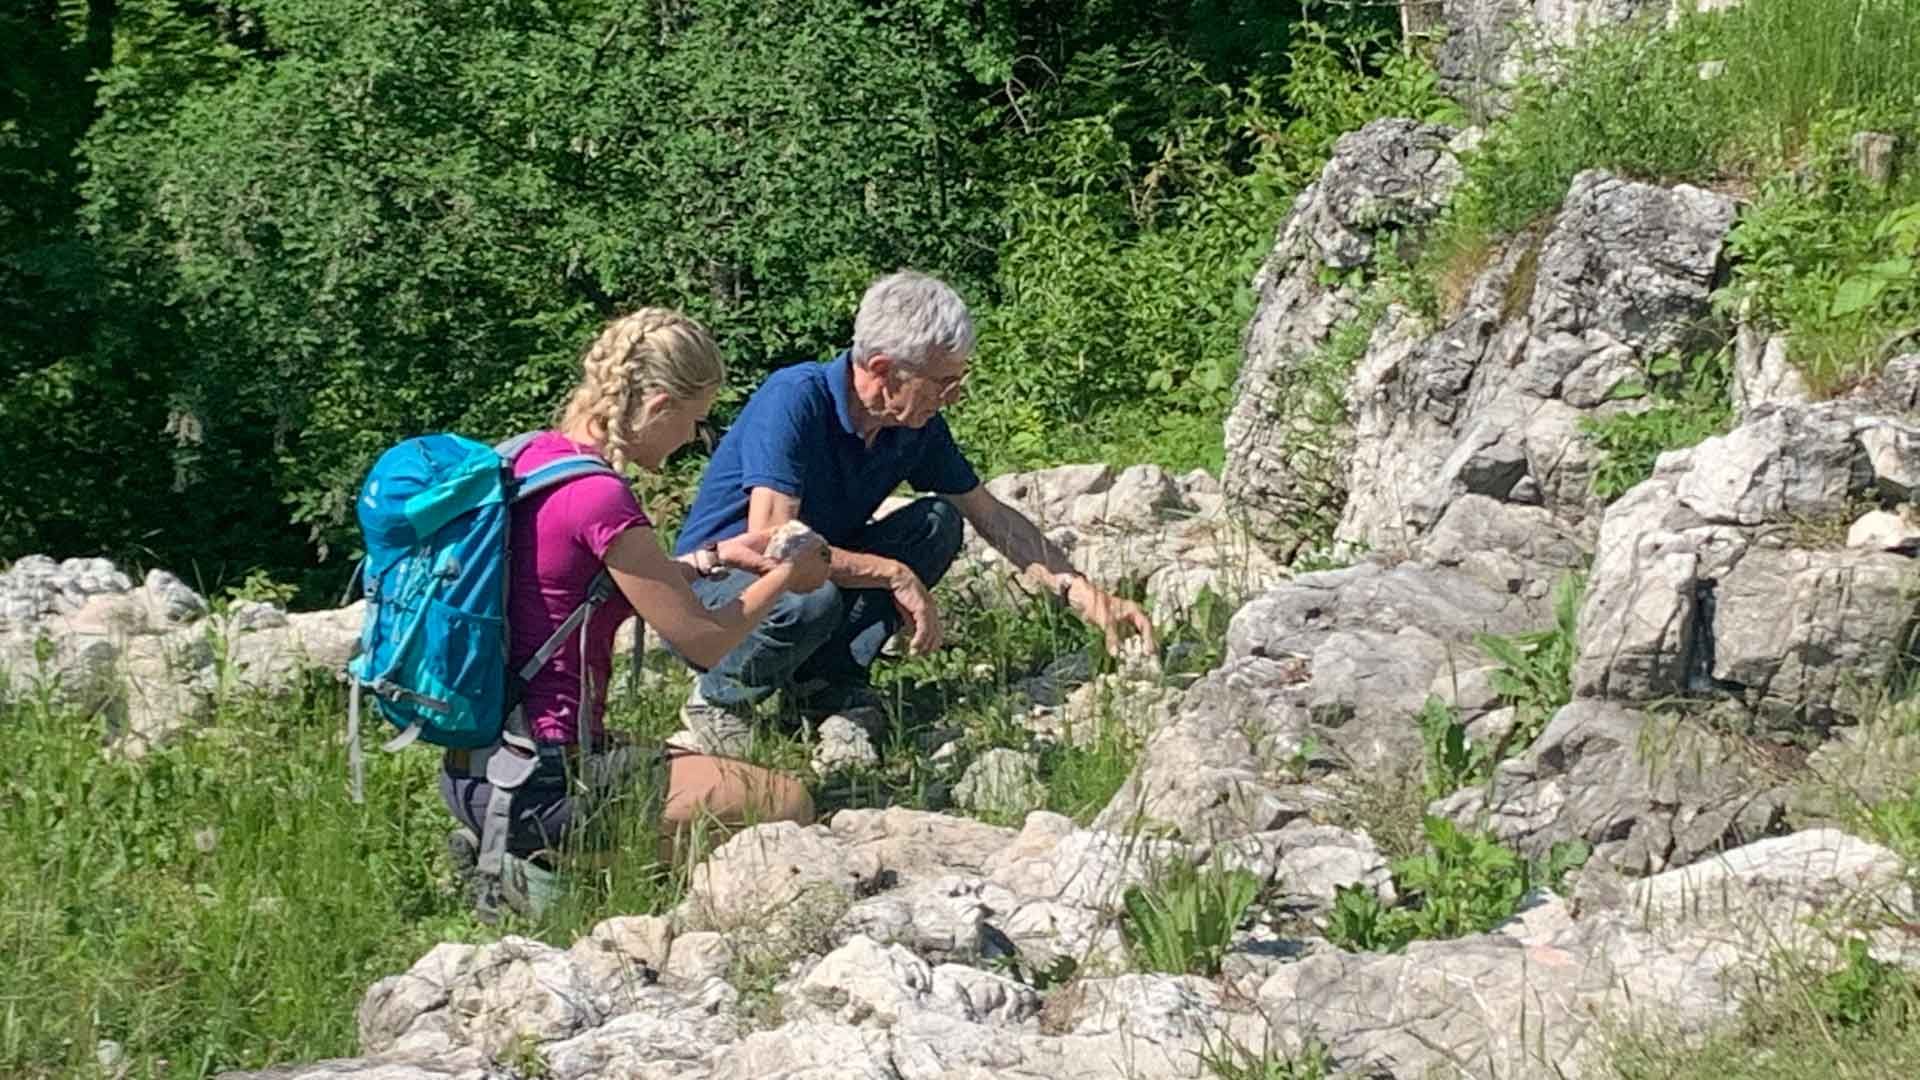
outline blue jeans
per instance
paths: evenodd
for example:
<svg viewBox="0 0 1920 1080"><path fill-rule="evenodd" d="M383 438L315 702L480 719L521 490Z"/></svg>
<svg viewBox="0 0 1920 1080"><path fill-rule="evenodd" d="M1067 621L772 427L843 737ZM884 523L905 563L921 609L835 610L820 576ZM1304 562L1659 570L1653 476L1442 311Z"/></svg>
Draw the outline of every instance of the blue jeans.
<svg viewBox="0 0 1920 1080"><path fill-rule="evenodd" d="M887 589L843 589L829 583L808 594L785 593L749 638L698 679L699 694L709 703L723 707L752 706L782 688L818 680L835 687L865 686L872 663L903 622ZM921 498L873 523L840 547L846 550L883 556L904 563L928 588L937 583L953 563L963 542L964 526L958 510L941 497ZM709 610L735 600L759 575L736 569L721 578L696 580L691 588Z"/></svg>

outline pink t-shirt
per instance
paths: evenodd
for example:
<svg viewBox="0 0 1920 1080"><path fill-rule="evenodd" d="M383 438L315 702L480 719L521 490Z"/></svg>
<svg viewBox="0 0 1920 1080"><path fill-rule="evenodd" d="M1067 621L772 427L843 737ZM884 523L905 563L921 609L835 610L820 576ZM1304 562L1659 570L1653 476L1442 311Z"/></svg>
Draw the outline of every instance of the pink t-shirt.
<svg viewBox="0 0 1920 1080"><path fill-rule="evenodd" d="M511 670L518 670L585 599L591 580L602 570L605 553L617 537L630 527L651 525L632 490L622 478L589 475L569 481L515 505L511 517L511 587L508 602ZM569 742L577 738L576 719L579 711L581 650L577 630L530 682L523 702L535 739L545 742ZM586 660L593 679L596 713L591 722L596 735L604 730L603 719L615 631L633 613L630 603L617 591L591 618ZM515 459L515 475L523 476L557 458L594 451L555 432L543 432Z"/></svg>

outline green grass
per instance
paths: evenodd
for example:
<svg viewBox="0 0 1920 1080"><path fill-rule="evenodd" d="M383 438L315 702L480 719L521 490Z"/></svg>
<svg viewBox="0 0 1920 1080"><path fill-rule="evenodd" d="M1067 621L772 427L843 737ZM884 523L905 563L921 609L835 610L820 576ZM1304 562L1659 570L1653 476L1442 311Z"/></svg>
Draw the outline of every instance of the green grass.
<svg viewBox="0 0 1920 1080"><path fill-rule="evenodd" d="M1766 983L1768 993L1746 1005L1738 1024L1699 1043L1673 1037L1656 1026L1615 1036L1609 1048L1611 1074L1621 1080L1796 1080L1812 1076L1849 1080L1920 1076L1920 981L1868 956L1861 941L1847 942L1845 964L1835 971L1819 971L1785 961Z"/></svg>
<svg viewBox="0 0 1920 1080"><path fill-rule="evenodd" d="M1273 1045L1270 1038L1258 1048L1239 1043L1223 1032L1216 1038L1211 1038L1201 1053L1201 1062L1209 1075L1219 1080L1321 1080L1334 1074L1336 1060L1327 1045L1309 1038L1297 1053L1289 1053Z"/></svg>
<svg viewBox="0 0 1920 1080"><path fill-rule="evenodd" d="M310 707L228 709L208 733L131 763L101 752L98 726L33 701L8 707L0 717L12 756L0 799L0 1073L26 1076L87 1074L99 1039L126 1046L137 1074L193 1076L232 1067L343 1053L355 1045L353 1009L369 982L406 967L435 942L482 937L450 889L440 845L449 823L434 791L430 755L401 755L372 764L365 806L347 801L337 698L321 693Z"/></svg>

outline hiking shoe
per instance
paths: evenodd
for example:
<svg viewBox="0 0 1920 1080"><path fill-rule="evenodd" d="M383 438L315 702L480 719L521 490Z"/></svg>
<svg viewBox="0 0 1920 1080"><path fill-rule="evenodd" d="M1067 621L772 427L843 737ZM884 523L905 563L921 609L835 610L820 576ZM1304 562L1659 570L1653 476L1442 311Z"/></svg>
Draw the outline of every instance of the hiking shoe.
<svg viewBox="0 0 1920 1080"><path fill-rule="evenodd" d="M466 888L470 883L477 867L479 837L470 829L460 825L447 834L445 844L457 887Z"/></svg>
<svg viewBox="0 0 1920 1080"><path fill-rule="evenodd" d="M787 694L787 700L792 711L803 719L818 720L835 714L854 718L856 714L873 714L886 715L887 700L865 683L838 683L815 680L795 688Z"/></svg>
<svg viewBox="0 0 1920 1080"><path fill-rule="evenodd" d="M564 890L564 883L559 873L542 863L540 859L506 855L500 876L491 877L472 872L468 879L469 900L476 920L487 925L497 925L504 913L510 913L535 921L558 899Z"/></svg>
<svg viewBox="0 0 1920 1080"><path fill-rule="evenodd" d="M685 730L670 737L670 742L713 755L739 757L745 754L752 742L754 725L751 713L739 708L717 705L705 701L696 685L680 711L680 720Z"/></svg>

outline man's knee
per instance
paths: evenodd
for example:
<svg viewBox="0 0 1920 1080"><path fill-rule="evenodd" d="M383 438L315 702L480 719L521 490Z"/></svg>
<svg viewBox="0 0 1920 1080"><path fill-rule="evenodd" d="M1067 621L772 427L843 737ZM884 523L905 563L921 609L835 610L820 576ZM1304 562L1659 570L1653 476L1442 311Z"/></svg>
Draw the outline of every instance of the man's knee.
<svg viewBox="0 0 1920 1080"><path fill-rule="evenodd" d="M956 507L943 497L925 497L899 511L918 518L912 549L902 558L927 585L935 584L946 572L960 553L964 540L965 519Z"/></svg>
<svg viewBox="0 0 1920 1080"><path fill-rule="evenodd" d="M950 564L957 556L964 542L964 519L958 508L944 498L927 499L929 506L928 511L931 549L937 554L943 566Z"/></svg>
<svg viewBox="0 0 1920 1080"><path fill-rule="evenodd" d="M825 640L839 624L844 615L844 600L838 588L831 583L825 583L810 593L784 593L763 622L761 630L783 638Z"/></svg>

